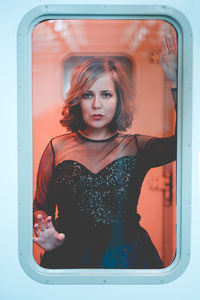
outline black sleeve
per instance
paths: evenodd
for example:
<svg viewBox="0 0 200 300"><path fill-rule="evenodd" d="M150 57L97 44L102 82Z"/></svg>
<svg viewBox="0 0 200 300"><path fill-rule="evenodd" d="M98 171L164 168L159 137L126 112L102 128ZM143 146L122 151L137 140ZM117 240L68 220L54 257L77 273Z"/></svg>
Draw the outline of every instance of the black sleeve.
<svg viewBox="0 0 200 300"><path fill-rule="evenodd" d="M153 167L157 167L171 162L175 160L176 160L177 150L177 125L175 125L175 134L169 137L162 138L146 136L138 136L138 144L140 149L141 155L144 165L146 169L149 169ZM173 98L175 111L177 111L177 89L175 88L171 90Z"/></svg>
<svg viewBox="0 0 200 300"><path fill-rule="evenodd" d="M48 215L52 215L52 204L50 200L49 202L49 196L52 177L53 173L54 165L54 152L52 143L52 139L48 144L41 158L39 165L37 176L37 183L35 196L33 206L33 211L44 210Z"/></svg>
<svg viewBox="0 0 200 300"><path fill-rule="evenodd" d="M176 133L175 135L165 138L156 138L154 137L149 139L145 145L143 150L142 153L142 158L146 168L149 169L153 167L157 167L171 162L175 160L176 160L176 143L177 145L176 138Z"/></svg>

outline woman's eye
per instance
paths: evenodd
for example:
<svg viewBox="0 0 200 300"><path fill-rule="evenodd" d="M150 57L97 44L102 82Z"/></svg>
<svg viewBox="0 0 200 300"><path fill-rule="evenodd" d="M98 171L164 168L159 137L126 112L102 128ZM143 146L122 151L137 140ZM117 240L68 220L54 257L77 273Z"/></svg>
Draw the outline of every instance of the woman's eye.
<svg viewBox="0 0 200 300"><path fill-rule="evenodd" d="M83 98L86 99L91 99L93 95L90 93L85 93L84 95L83 93Z"/></svg>
<svg viewBox="0 0 200 300"><path fill-rule="evenodd" d="M108 98L112 97L112 94L108 92L102 94L103 98Z"/></svg>

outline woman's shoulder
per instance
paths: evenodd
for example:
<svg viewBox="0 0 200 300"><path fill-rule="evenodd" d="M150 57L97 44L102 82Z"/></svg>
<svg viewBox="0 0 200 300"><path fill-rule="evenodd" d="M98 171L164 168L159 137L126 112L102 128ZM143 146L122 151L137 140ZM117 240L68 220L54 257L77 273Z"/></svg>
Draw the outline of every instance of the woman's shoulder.
<svg viewBox="0 0 200 300"><path fill-rule="evenodd" d="M124 138L122 139L131 138L129 139L134 138L135 134L120 132L118 132L119 137Z"/></svg>
<svg viewBox="0 0 200 300"><path fill-rule="evenodd" d="M68 139L72 138L76 136L76 133L72 132L69 132L55 136L50 140L54 142L60 141L64 139Z"/></svg>
<svg viewBox="0 0 200 300"><path fill-rule="evenodd" d="M119 136L121 136L123 138L137 139L140 140L147 140L152 138L154 137L149 135L137 133L127 133L119 132Z"/></svg>
<svg viewBox="0 0 200 300"><path fill-rule="evenodd" d="M74 132L68 132L70 133L61 134L54 137L50 140L50 142L53 148L55 149L60 146L64 143L69 142L75 139L76 135Z"/></svg>
<svg viewBox="0 0 200 300"><path fill-rule="evenodd" d="M131 141L137 144L137 146L141 149L145 149L143 148L147 145L146 144L155 139L157 138L149 135L137 133L120 133L121 138L122 138L127 141Z"/></svg>

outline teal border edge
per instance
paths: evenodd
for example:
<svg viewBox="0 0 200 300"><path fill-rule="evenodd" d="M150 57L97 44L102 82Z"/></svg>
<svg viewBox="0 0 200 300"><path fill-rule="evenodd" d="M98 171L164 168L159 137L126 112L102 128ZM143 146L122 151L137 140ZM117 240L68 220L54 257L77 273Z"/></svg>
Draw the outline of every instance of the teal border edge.
<svg viewBox="0 0 200 300"><path fill-rule="evenodd" d="M18 78L17 82L18 104L18 255L21 266L25 273L37 282L48 284L162 284L171 282L181 276L188 266L190 258L191 222L191 201L192 193L191 189L192 185L191 179L192 171L192 55L193 43L191 26L188 20L184 14L178 10L168 6L150 5L44 5L32 9L24 16L19 25L17 33L17 74ZM105 269L97 270L90 269L84 270L79 269L75 270L52 270L42 268L36 264L32 254L32 134L32 87L31 34L33 29L39 22L50 19L62 19L60 18L81 19L109 19L113 18L120 19L159 19L171 23L178 33L178 107L177 118L178 122L177 171L177 249L176 258L170 266L164 269L158 270L151 269L139 270L109 270Z"/></svg>

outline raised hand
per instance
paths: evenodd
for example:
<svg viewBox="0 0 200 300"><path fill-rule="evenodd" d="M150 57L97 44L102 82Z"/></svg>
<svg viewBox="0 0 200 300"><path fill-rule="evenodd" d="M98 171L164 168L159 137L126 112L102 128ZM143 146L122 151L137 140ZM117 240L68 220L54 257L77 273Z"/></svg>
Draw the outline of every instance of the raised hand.
<svg viewBox="0 0 200 300"><path fill-rule="evenodd" d="M49 216L44 220L41 214L37 215L38 223L35 223L34 227L37 237L35 238L34 236L33 241L33 242L40 246L42 249L46 251L50 251L62 245L65 239L65 235L62 233L58 233L55 229L53 225L51 216Z"/></svg>
<svg viewBox="0 0 200 300"><path fill-rule="evenodd" d="M163 71L166 77L173 83L173 87L176 87L177 83L177 59L175 43L174 44L173 39L171 35L168 35L161 40L162 48L162 52L160 55L160 60Z"/></svg>

